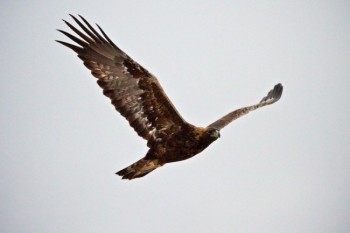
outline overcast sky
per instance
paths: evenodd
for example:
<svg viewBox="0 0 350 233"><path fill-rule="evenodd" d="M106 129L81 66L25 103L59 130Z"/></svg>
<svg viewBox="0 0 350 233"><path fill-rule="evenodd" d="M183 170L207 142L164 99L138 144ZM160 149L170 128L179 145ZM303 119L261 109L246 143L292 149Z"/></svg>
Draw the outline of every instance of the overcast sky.
<svg viewBox="0 0 350 233"><path fill-rule="evenodd" d="M350 2L346 0L240 1L71 1L4 1L0 3L1 56L0 129L0 233L74 233L78 232L161 233L263 232L270 233L341 233L350 230ZM70 30L60 19L71 21L69 13L82 15L93 24L97 22L117 45L156 76L183 117L192 124L206 126L233 109L258 102L277 82L284 84L284 94L279 102L243 117L222 130L220 139L199 155L187 161L169 164L140 179L126 181L113 174L144 156L147 150L145 141L139 137L102 94L94 79L73 52L57 43L55 39L70 41L54 29Z"/></svg>

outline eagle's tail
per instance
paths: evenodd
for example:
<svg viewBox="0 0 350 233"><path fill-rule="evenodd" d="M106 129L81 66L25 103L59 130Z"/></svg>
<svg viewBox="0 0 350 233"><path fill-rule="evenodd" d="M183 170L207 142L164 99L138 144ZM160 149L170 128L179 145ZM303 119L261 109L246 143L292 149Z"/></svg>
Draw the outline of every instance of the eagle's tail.
<svg viewBox="0 0 350 233"><path fill-rule="evenodd" d="M123 169L116 173L117 175L122 176L122 179L132 179L142 177L146 175L157 168L163 165L158 159L147 159L143 158L129 166Z"/></svg>

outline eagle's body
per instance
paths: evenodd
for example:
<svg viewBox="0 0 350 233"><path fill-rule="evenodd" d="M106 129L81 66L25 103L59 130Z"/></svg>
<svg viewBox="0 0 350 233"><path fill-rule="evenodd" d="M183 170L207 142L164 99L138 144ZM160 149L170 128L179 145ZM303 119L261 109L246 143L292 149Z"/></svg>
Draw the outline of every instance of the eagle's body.
<svg viewBox="0 0 350 233"><path fill-rule="evenodd" d="M209 129L197 127L186 127L178 130L167 135L155 142L151 145L149 150L144 158L122 170L117 173L127 179L141 177L147 174L151 171L167 163L175 162L185 160L194 156L202 151L206 148L219 137L219 132L215 129Z"/></svg>
<svg viewBox="0 0 350 233"><path fill-rule="evenodd" d="M189 127L187 126L175 132L168 135L153 144L150 148L149 153L147 153L146 158L158 158L165 163L175 162L183 160L190 158L199 153L209 146L214 141L219 138L219 132L215 129L209 129L198 127Z"/></svg>
<svg viewBox="0 0 350 233"><path fill-rule="evenodd" d="M80 45L78 46L60 41L58 42L74 50L83 61L85 65L98 80L98 84L103 90L104 95L110 98L117 111L128 120L131 127L143 138L147 141L148 151L145 157L116 173L126 179L131 179L141 177L167 163L180 161L190 158L199 153L220 137L220 130L232 121L253 110L274 103L281 97L283 88L279 83L257 104L241 108L229 113L206 127L197 127L185 121L178 112L166 95L158 81L152 74L133 60L112 42L99 26L102 36L82 17L85 25L72 15L75 21L83 30L86 35L67 22L66 23L81 39L61 30L58 30Z"/></svg>

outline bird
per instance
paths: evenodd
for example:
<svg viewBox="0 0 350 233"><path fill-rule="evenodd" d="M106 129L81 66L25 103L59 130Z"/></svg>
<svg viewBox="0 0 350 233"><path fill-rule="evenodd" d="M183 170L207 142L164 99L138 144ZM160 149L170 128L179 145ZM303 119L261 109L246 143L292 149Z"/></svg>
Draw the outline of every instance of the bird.
<svg viewBox="0 0 350 233"><path fill-rule="evenodd" d="M240 108L227 114L205 127L195 126L186 121L180 114L166 94L156 77L120 49L106 34L98 24L96 24L100 32L96 31L86 19L80 15L76 16L69 14L78 26L80 30L67 21L63 19L65 23L76 35L56 29L77 44L68 43L60 40L55 41L74 51L97 80L97 84L103 89L103 94L109 98L117 111L126 119L139 136L147 141L148 150L145 156L134 163L117 172L121 178L129 180L142 177L168 163L182 161L190 158L201 152L220 137L220 130L233 121L254 110L274 103L282 97L283 87L280 83L275 85L261 101L255 104Z"/></svg>

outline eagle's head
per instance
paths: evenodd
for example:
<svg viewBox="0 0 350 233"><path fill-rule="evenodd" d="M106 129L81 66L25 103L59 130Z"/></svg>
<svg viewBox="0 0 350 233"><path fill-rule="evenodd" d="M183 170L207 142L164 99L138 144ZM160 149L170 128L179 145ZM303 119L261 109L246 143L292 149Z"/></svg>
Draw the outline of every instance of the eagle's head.
<svg viewBox="0 0 350 233"><path fill-rule="evenodd" d="M207 133L212 140L213 138L213 141L219 138L220 138L220 131L218 129L214 128L208 128Z"/></svg>
<svg viewBox="0 0 350 233"><path fill-rule="evenodd" d="M211 127L207 127L207 128L202 129L199 141L198 143L199 149L198 153L207 147L212 143L217 140L220 136L220 132L219 129Z"/></svg>

